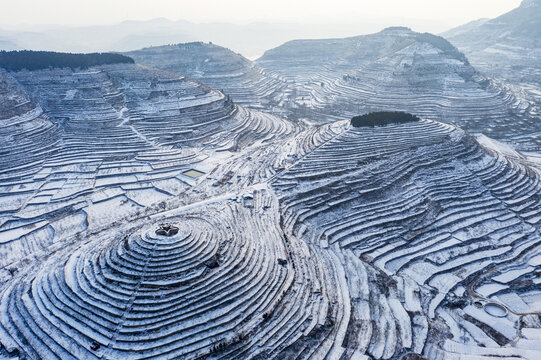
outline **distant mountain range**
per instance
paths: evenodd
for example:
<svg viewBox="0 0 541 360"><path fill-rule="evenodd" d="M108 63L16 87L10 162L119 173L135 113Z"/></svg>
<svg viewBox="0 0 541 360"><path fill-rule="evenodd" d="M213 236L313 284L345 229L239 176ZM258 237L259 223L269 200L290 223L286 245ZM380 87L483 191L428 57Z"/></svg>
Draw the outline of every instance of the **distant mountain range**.
<svg viewBox="0 0 541 360"><path fill-rule="evenodd" d="M16 50L21 49L76 52L118 51L122 52L136 50L146 47L197 41L212 42L231 49L253 59L260 56L267 50L292 39L320 37L341 37L355 34L372 32L381 28L382 19L365 19L356 23L330 24L266 23L260 22L241 25L229 23L194 23L183 20L174 21L163 18L147 21L127 21L113 25L78 27L52 26L43 26L25 27L21 30L0 30L0 50ZM399 21L394 19L385 19L385 23Z"/></svg>
<svg viewBox="0 0 541 360"><path fill-rule="evenodd" d="M502 44L512 47L520 47L530 49L535 49L541 47L541 0L524 0L519 7L494 19L480 19L450 30L442 34L459 47L470 53L494 50L499 47L503 48ZM492 51L494 54L498 51Z"/></svg>
<svg viewBox="0 0 541 360"><path fill-rule="evenodd" d="M30 31L0 31L0 48L6 50L25 49L76 52L115 51L127 51L139 49L144 47L192 41L213 41L242 52L248 56L258 56L268 49L294 37L301 36L305 33L299 25L256 23L245 25L239 25L223 23L213 23L197 24L182 20L174 21L162 18L149 21L127 21L114 25L79 27L70 28L64 27L40 28Z"/></svg>
<svg viewBox="0 0 541 360"><path fill-rule="evenodd" d="M448 31L442 34L464 53L475 67L484 72L494 76L507 79L515 82L541 84L541 0L524 0L519 7L494 19L483 19L472 22Z"/></svg>

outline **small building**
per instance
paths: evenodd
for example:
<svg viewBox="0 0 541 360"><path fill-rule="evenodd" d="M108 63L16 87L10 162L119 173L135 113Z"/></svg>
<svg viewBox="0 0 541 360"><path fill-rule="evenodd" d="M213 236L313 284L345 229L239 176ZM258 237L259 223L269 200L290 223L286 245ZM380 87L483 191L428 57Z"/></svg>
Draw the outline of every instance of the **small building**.
<svg viewBox="0 0 541 360"><path fill-rule="evenodd" d="M242 196L242 205L248 208L254 208L254 199L253 195L249 194L247 194Z"/></svg>

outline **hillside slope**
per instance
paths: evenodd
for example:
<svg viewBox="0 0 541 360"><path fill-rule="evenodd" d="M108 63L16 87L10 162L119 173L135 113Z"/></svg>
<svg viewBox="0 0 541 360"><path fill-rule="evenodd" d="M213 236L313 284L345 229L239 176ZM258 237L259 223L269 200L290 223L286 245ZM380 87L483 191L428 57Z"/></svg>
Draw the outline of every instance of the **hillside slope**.
<svg viewBox="0 0 541 360"><path fill-rule="evenodd" d="M524 0L519 7L494 19L477 22L450 30L442 34L467 55L475 67L488 74L522 84L541 102L541 0Z"/></svg>
<svg viewBox="0 0 541 360"><path fill-rule="evenodd" d="M81 71L64 69L19 72L4 76L2 85L13 88L1 96L3 113L9 117L0 121L0 134L6 141L5 153L0 167L0 240L0 265L5 266L27 255L46 251L51 246L61 246L62 240L83 231L110 227L114 223L131 216L138 216L165 206L164 201L174 200L197 181L188 171L195 168L204 176L220 160L234 155L245 148L294 134L294 127L286 121L260 112L243 109L222 93L192 80L165 71L134 65L109 65ZM17 96L16 88L25 89Z"/></svg>
<svg viewBox="0 0 541 360"><path fill-rule="evenodd" d="M115 224L101 230L82 232L79 239L15 272L0 288L0 352L37 358L120 359L166 358L201 359L421 359L492 359L496 357L527 359L539 357L538 287L531 282L539 270L541 205L539 173L521 162L483 147L461 129L434 121L422 120L399 125L352 128L346 120L304 130L291 137L276 137L271 143L245 148L241 155L224 158L213 170L184 193L186 203ZM178 233L169 237L155 233L166 222L178 227Z"/></svg>
<svg viewBox="0 0 541 360"><path fill-rule="evenodd" d="M200 81L214 88L219 89L229 96L237 103L244 106L269 109L273 103L273 99L277 97L283 84L279 79L269 76L243 56L218 45L196 42L183 44L147 48L126 53L139 63L174 72Z"/></svg>
<svg viewBox="0 0 541 360"><path fill-rule="evenodd" d="M32 100L16 80L8 73L0 69L0 141L2 145L2 156L0 160L0 173L4 174L9 168L24 171L25 167L31 167L42 162L54 153L61 139L59 126L49 119L39 104Z"/></svg>
<svg viewBox="0 0 541 360"><path fill-rule="evenodd" d="M538 148L541 142L537 108L521 89L483 76L474 69L464 55L443 38L428 34L421 34L401 27L386 29L376 34L341 39L319 40L296 40L266 52L256 63L268 73L276 74L285 79L288 85L281 101L298 117L317 118L321 120L351 116L371 111L401 110L432 119L460 125L472 133L486 133L493 137L510 142L524 150L532 150Z"/></svg>

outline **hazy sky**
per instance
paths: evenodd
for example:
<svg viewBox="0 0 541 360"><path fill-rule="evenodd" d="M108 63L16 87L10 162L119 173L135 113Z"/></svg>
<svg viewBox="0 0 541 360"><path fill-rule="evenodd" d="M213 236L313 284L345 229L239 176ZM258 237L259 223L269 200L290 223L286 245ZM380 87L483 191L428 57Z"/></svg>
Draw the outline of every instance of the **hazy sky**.
<svg viewBox="0 0 541 360"><path fill-rule="evenodd" d="M128 20L146 20L159 17L163 17L174 20L183 19L195 22L221 22L244 23L259 21L271 22L330 23L346 22L351 23L369 18L390 19L397 25L403 20L404 25L414 25L419 21L425 31L438 31L483 17L495 17L517 7L521 0L324 0L141 0L1 0L0 28L8 28L22 24L89 25L110 24Z"/></svg>

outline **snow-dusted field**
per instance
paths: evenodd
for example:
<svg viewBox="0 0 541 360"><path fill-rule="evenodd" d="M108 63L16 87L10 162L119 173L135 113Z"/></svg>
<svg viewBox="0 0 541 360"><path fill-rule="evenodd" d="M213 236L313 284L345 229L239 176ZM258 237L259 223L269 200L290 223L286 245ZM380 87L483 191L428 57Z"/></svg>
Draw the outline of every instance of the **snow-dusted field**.
<svg viewBox="0 0 541 360"><path fill-rule="evenodd" d="M432 120L372 128L352 128L348 120L334 121L331 115L323 126L294 122L235 103L229 96L178 74L138 65L111 65L83 71L49 70L0 74L0 136L5 146L0 168L0 358L56 359L541 359L541 233L541 179L537 161L487 136L473 137L459 127ZM463 97L453 100L453 91L429 100L421 97L419 108L433 104L428 114L444 114L469 97L485 100L487 109L494 108L499 95L482 97L476 84ZM422 54L436 62L442 55L418 43L400 52L403 62ZM325 89L332 85L360 97L361 88L353 78L323 80L318 72ZM457 118L483 112L472 103L451 113ZM313 90L314 108L330 100L332 92ZM178 227L178 233L169 237L155 233L163 223ZM455 68L443 82L452 89L457 81ZM377 93L367 89L363 103L377 102ZM383 70L377 82L394 81ZM255 92L251 87L245 93L247 106ZM457 62L444 60L439 66L456 67ZM414 101L403 93L400 101Z"/></svg>
<svg viewBox="0 0 541 360"><path fill-rule="evenodd" d="M443 38L418 33L406 28L387 28L379 33L340 39L293 40L267 52L255 62L267 74L283 79L285 83L279 101L295 116L323 122L335 119L347 118L367 112L392 110L409 112L435 120L460 126L473 134L483 133L497 139L505 141L524 151L539 151L541 144L541 126L539 120L539 104L531 90L486 76L470 65L469 61Z"/></svg>

